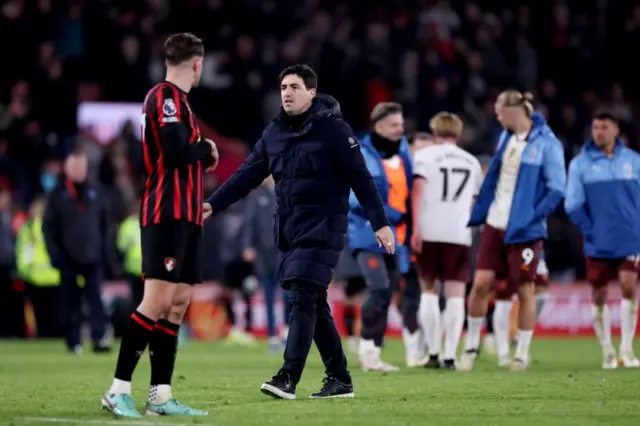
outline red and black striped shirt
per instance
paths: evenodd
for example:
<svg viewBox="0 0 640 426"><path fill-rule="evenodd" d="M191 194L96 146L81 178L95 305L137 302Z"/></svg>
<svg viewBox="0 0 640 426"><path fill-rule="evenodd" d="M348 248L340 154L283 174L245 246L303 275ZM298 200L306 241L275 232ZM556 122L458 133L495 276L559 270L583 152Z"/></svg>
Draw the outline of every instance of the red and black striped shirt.
<svg viewBox="0 0 640 426"><path fill-rule="evenodd" d="M211 155L211 146L207 143L201 143L200 132L188 102L186 93L170 82L164 82L155 86L148 93L143 104L142 135L143 154L145 170L145 184L141 204L141 227L169 220L184 220L202 226L203 180L203 172L206 164Z"/></svg>

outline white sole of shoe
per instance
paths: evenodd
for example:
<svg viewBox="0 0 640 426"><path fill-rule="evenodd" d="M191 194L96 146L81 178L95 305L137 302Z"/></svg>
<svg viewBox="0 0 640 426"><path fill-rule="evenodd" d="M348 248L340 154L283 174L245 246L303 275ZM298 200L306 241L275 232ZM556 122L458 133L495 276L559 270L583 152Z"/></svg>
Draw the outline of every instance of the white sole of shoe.
<svg viewBox="0 0 640 426"><path fill-rule="evenodd" d="M354 398L356 393L352 392L350 393L337 395L327 396L317 396L309 395L309 399L333 399L350 398Z"/></svg>
<svg viewBox="0 0 640 426"><path fill-rule="evenodd" d="M267 383L263 383L260 388L263 393L270 396L274 398L292 400L296 399L295 394L290 394L283 391Z"/></svg>

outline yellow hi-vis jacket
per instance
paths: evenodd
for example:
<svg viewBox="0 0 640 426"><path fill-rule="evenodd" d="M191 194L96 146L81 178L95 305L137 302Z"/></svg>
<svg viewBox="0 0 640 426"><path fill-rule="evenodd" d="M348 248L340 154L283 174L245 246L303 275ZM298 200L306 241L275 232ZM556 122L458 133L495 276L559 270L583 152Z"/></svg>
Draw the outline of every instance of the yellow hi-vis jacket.
<svg viewBox="0 0 640 426"><path fill-rule="evenodd" d="M127 273L139 277L142 275L141 232L138 215L131 215L124 220L120 226L117 237L117 247L124 257L124 268Z"/></svg>

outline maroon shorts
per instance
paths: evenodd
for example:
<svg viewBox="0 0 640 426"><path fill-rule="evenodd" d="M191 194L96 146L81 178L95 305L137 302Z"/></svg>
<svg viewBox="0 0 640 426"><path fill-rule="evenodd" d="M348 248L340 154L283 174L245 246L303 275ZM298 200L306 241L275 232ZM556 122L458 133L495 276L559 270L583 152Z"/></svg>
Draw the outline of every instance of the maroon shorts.
<svg viewBox="0 0 640 426"><path fill-rule="evenodd" d="M476 270L489 270L494 272L497 277L504 277L516 284L521 284L536 281L538 264L543 246L542 240L536 240L522 243L512 244L504 244L505 232L492 227L486 224L482 231L478 247L476 262Z"/></svg>
<svg viewBox="0 0 640 426"><path fill-rule="evenodd" d="M587 274L587 279L593 287L600 288L605 286L610 282L618 280L620 272L625 271L634 272L638 273L638 266L637 257L634 259L621 258L617 259L591 258L586 258Z"/></svg>
<svg viewBox="0 0 640 426"><path fill-rule="evenodd" d="M423 279L430 280L440 279L442 281L457 281L468 282L470 273L469 269L470 251L470 247L461 245L437 242L429 242L423 241L421 254L417 255L416 263L416 267L419 277Z"/></svg>
<svg viewBox="0 0 640 426"><path fill-rule="evenodd" d="M549 284L549 280L547 275L545 275L537 274L535 278L535 283L536 287L548 288Z"/></svg>

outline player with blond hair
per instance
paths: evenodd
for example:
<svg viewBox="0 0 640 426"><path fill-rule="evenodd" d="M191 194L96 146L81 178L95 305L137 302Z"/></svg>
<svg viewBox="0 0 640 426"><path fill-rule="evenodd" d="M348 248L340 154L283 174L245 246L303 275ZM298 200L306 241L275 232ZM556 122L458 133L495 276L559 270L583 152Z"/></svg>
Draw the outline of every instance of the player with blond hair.
<svg viewBox="0 0 640 426"><path fill-rule="evenodd" d="M443 328L445 337L443 368L455 370L455 357L464 322L464 303L466 284L469 278L469 259L472 240L471 229L467 227L473 202L482 182L482 170L479 162L475 157L458 146L463 128L462 120L456 115L448 112L440 112L430 121L435 143L417 152L414 161L414 187L412 199L413 230L411 240L412 249L417 255L416 263L422 294L420 298L419 318L429 350L429 359L425 368L441 368L439 357ZM442 325L439 300L440 282L444 284L446 306Z"/></svg>
<svg viewBox="0 0 640 426"><path fill-rule="evenodd" d="M468 329L465 345L465 352L460 360L459 369L467 371L473 369L478 353L481 329L488 307L492 286L497 276L508 277L515 285L519 300L517 346L511 366L512 371L520 371L528 368L530 360L529 351L536 319L535 308L535 279L544 240L547 236L546 219L553 212L564 197L566 174L563 147L541 115L534 111L531 94L508 90L500 94L495 104L496 117L504 129L499 139L498 148L487 173L472 213L469 226L484 225L480 239L474 281L468 304Z"/></svg>

